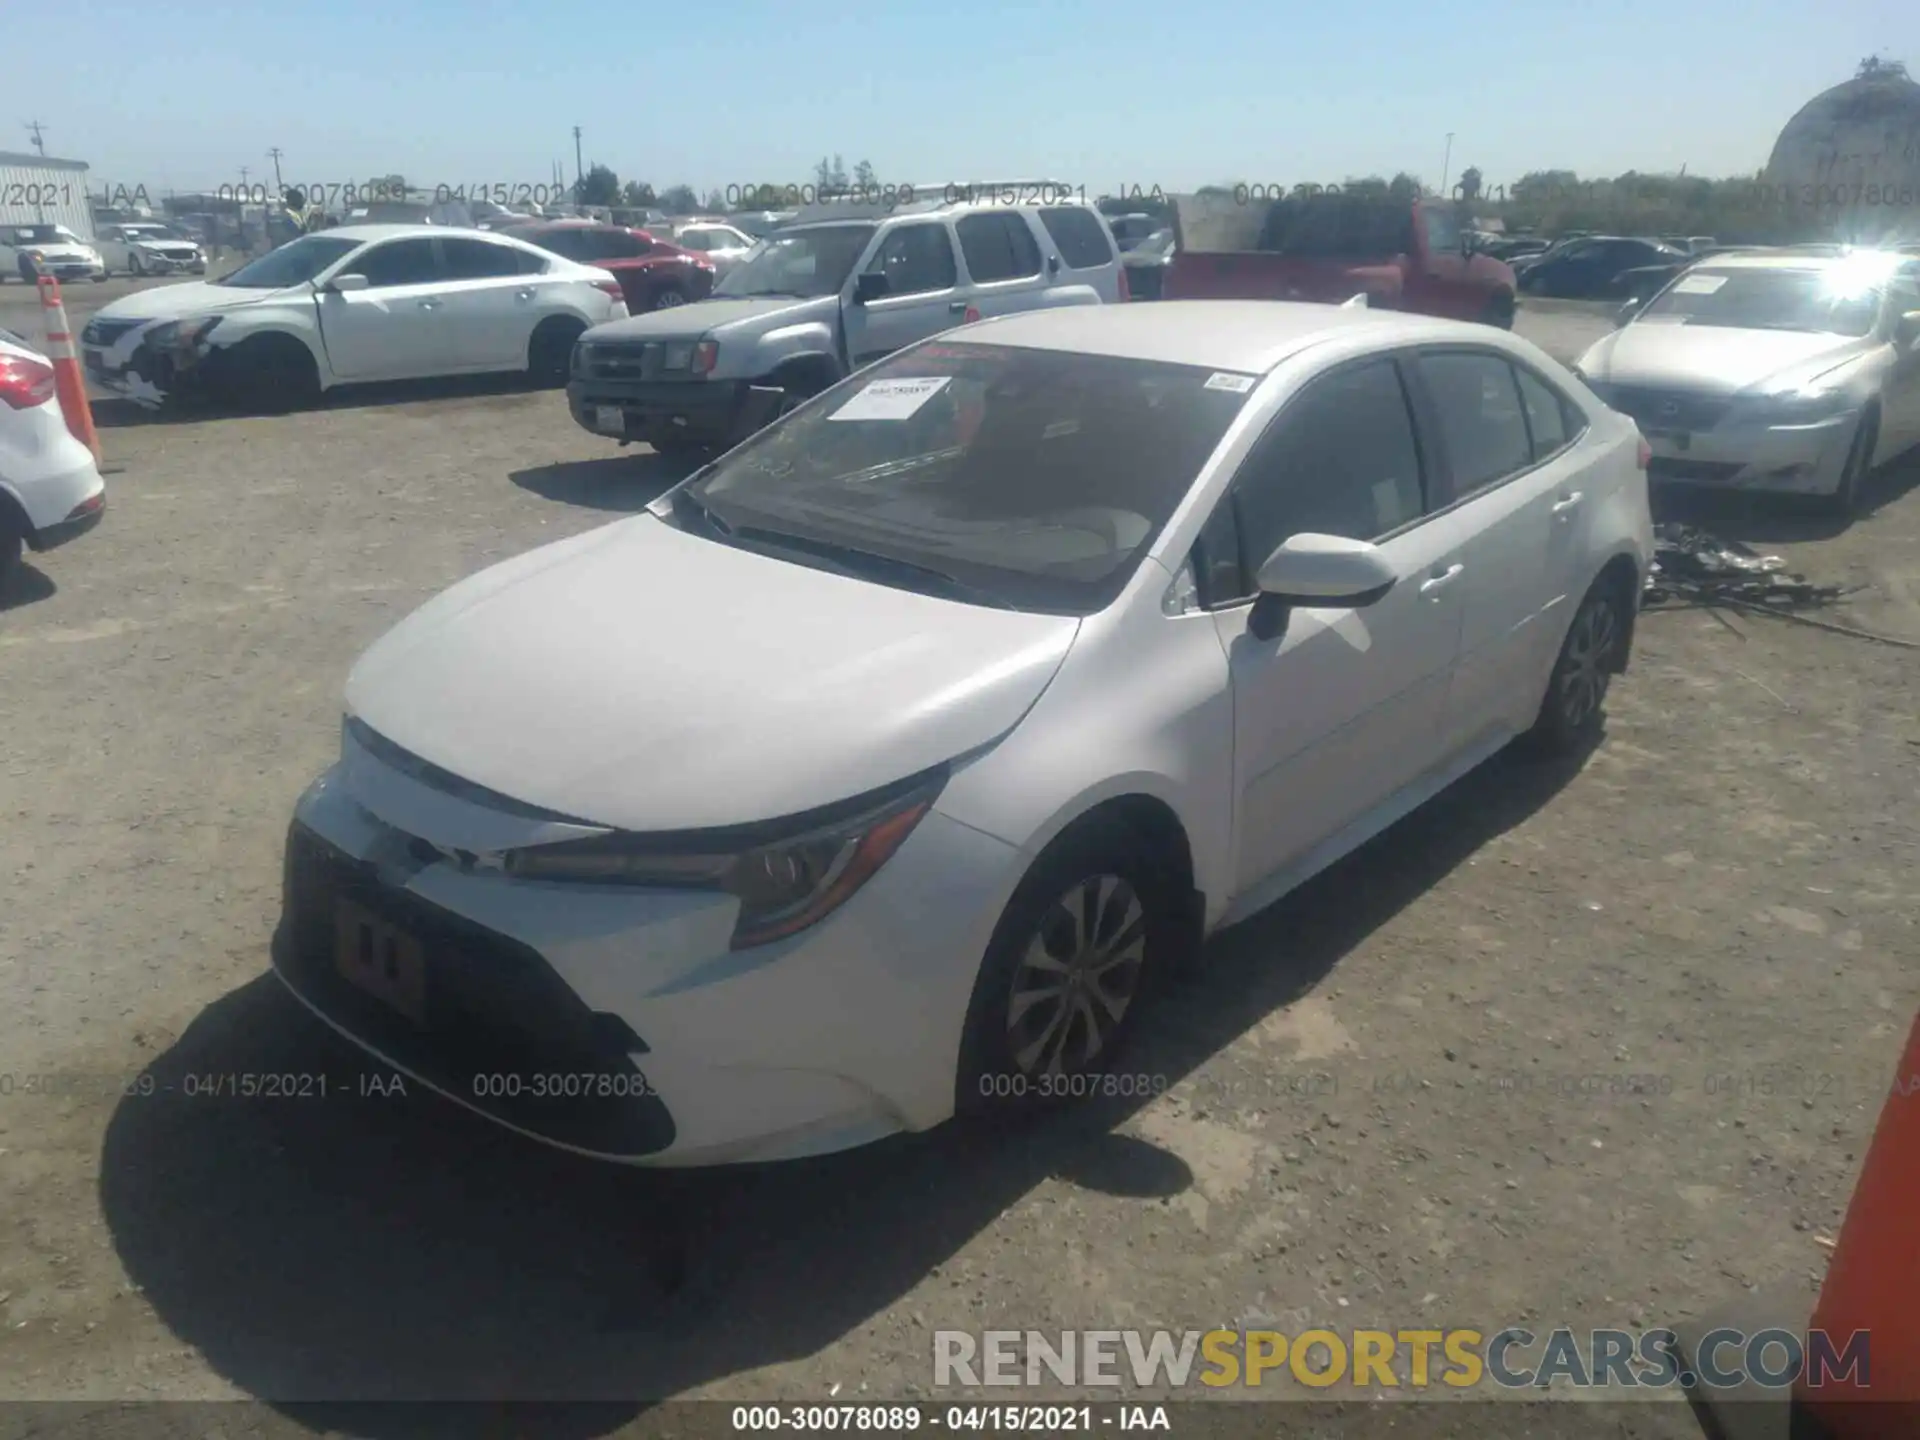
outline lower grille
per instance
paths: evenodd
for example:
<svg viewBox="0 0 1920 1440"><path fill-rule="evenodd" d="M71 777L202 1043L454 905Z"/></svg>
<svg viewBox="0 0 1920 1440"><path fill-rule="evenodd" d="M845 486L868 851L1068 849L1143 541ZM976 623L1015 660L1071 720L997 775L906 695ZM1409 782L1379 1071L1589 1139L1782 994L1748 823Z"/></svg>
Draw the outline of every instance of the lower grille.
<svg viewBox="0 0 1920 1440"><path fill-rule="evenodd" d="M1727 479L1743 468L1739 462L1721 462L1655 457L1649 463L1648 472L1651 479L1690 482L1713 482Z"/></svg>
<svg viewBox="0 0 1920 1440"><path fill-rule="evenodd" d="M499 1120L558 1142L605 1154L639 1158L671 1145L676 1128L663 1102L649 1093L630 1053L646 1047L616 1016L590 1012L537 952L380 881L372 864L351 859L296 822L289 832L285 862L283 922L275 941L276 965L300 994L341 1027L433 1084ZM424 953L426 973L425 1021L417 1023L345 979L334 966L335 905L349 900L418 941ZM586 1093L533 1094L543 1077L581 1077ZM519 1094L491 1093L506 1087Z"/></svg>

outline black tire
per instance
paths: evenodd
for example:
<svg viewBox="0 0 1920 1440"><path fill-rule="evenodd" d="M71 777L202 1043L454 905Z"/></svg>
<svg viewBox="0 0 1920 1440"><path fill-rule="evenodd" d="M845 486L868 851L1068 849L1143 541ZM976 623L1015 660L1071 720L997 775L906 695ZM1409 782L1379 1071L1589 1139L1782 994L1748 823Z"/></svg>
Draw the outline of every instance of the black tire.
<svg viewBox="0 0 1920 1440"><path fill-rule="evenodd" d="M1836 491L1819 499L1819 508L1834 518L1851 520L1858 512L1862 488L1872 468L1872 457L1877 445L1879 413L1871 410L1863 416L1856 429Z"/></svg>
<svg viewBox="0 0 1920 1440"><path fill-rule="evenodd" d="M1134 832L1116 820L1086 822L1071 829L1043 852L1012 896L987 948L969 1005L956 1080L955 1112L975 1114L987 1109L1029 1110L1053 1102L1106 1093L1100 1081L1120 1053L1178 945L1181 931L1175 898L1149 849ZM1079 977L1047 994L1044 977L1055 971L1028 962L1036 949Z"/></svg>
<svg viewBox="0 0 1920 1440"><path fill-rule="evenodd" d="M530 338L528 356L528 376L533 383L544 388L558 388L566 385L570 372L574 345L586 327L576 320L550 318L541 322Z"/></svg>
<svg viewBox="0 0 1920 1440"><path fill-rule="evenodd" d="M1592 585L1576 610L1553 669L1535 722L1524 738L1527 749L1539 755L1553 757L1578 753L1597 739L1604 727L1604 704L1612 675L1619 671L1630 632L1630 599L1623 585L1612 576L1603 576Z"/></svg>
<svg viewBox="0 0 1920 1440"><path fill-rule="evenodd" d="M145 273L145 268L137 250L130 249L127 264L128 274L133 277L142 277Z"/></svg>
<svg viewBox="0 0 1920 1440"><path fill-rule="evenodd" d="M220 356L222 397L253 414L282 414L314 404L319 398L320 388L317 364L303 343L287 335L262 335L243 342Z"/></svg>
<svg viewBox="0 0 1920 1440"><path fill-rule="evenodd" d="M28 257L23 255L18 258L18 269L23 281L29 285L33 285L37 282L38 272L37 265Z"/></svg>
<svg viewBox="0 0 1920 1440"><path fill-rule="evenodd" d="M0 504L0 601L5 599L18 572L23 550L24 534L21 523L8 504Z"/></svg>
<svg viewBox="0 0 1920 1440"><path fill-rule="evenodd" d="M1516 303L1515 296L1510 292L1502 290L1489 299L1480 316L1482 323L1501 329L1511 331L1515 322Z"/></svg>
<svg viewBox="0 0 1920 1440"><path fill-rule="evenodd" d="M677 307L688 303L688 295L679 285L668 284L662 286L651 295L647 308L648 312Z"/></svg>

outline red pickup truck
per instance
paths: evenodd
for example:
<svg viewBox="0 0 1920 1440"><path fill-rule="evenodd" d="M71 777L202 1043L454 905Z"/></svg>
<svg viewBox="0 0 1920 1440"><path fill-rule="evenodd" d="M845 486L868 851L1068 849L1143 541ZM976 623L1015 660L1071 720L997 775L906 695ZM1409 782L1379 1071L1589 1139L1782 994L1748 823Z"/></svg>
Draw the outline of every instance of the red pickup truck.
<svg viewBox="0 0 1920 1440"><path fill-rule="evenodd" d="M1515 305L1515 278L1509 265L1473 248L1458 204L1436 199L1330 191L1293 194L1271 202L1223 192L1175 197L1175 251L1164 278L1165 299L1241 298L1342 303L1364 292L1368 305L1512 327Z"/></svg>

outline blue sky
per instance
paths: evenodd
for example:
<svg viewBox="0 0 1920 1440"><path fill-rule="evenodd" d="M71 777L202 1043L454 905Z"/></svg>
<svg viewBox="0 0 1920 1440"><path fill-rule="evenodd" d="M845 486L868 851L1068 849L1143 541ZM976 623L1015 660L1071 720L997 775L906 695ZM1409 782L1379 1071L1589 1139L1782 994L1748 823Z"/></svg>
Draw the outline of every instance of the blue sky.
<svg viewBox="0 0 1920 1440"><path fill-rule="evenodd" d="M22 121L43 121L49 153L89 161L94 182L188 189L271 176L268 147L281 147L285 179L331 183L396 171L419 184L545 183L558 159L573 177L573 125L583 127L585 158L660 187L804 180L823 151L873 163L882 180L918 182L1048 175L1103 193L1124 186L1190 188L1210 181L1321 182L1406 169L1437 186L1450 130L1453 174L1477 164L1491 186L1536 168L1749 173L1764 163L1775 134L1798 106L1876 51L1920 70L1908 0L1625 0L1557 6L1546 0L1366 0L1281 4L1198 0L967 0L963 4L732 0L678 7L586 0L375 0L157 5L148 0L70 0L38 39L11 28L0 150L29 149Z"/></svg>

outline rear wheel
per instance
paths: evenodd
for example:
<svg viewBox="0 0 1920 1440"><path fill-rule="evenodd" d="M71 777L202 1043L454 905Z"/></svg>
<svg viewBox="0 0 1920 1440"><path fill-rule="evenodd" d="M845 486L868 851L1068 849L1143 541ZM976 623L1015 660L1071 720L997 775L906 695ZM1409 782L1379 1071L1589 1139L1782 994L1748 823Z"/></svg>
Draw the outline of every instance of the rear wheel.
<svg viewBox="0 0 1920 1440"><path fill-rule="evenodd" d="M678 307L687 303L687 297L684 291L676 285L665 285L653 293L648 307L649 311L655 311Z"/></svg>
<svg viewBox="0 0 1920 1440"><path fill-rule="evenodd" d="M1821 497L1822 508L1837 518L1850 519L1857 513L1862 489L1872 466L1872 458L1876 448L1879 418L1877 412L1869 411L1859 422L1836 490L1832 495Z"/></svg>
<svg viewBox="0 0 1920 1440"><path fill-rule="evenodd" d="M1604 723L1604 704L1612 675L1617 672L1628 633L1627 598L1620 583L1605 575L1587 592L1574 616L1551 675L1536 721L1526 737L1530 749L1545 755L1573 754L1598 736Z"/></svg>
<svg viewBox="0 0 1920 1440"><path fill-rule="evenodd" d="M1480 318L1483 323L1505 330L1512 330L1515 318L1515 297L1511 292L1501 291L1490 298L1483 310Z"/></svg>
<svg viewBox="0 0 1920 1440"><path fill-rule="evenodd" d="M0 601L5 598L18 571L23 549L24 531L20 520L8 505L0 505Z"/></svg>
<svg viewBox="0 0 1920 1440"><path fill-rule="evenodd" d="M537 327L529 343L528 374L534 383L547 388L565 386L570 370L574 345L586 327L576 320L548 318Z"/></svg>

